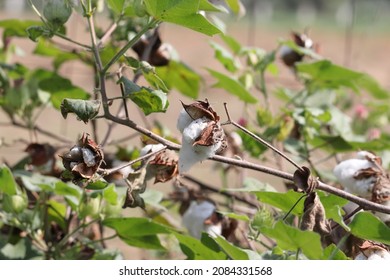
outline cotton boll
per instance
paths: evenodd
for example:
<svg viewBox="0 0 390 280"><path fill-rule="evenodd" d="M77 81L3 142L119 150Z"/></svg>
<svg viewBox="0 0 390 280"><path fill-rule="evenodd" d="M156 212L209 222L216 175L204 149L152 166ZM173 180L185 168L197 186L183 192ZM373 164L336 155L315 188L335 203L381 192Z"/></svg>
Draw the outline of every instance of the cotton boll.
<svg viewBox="0 0 390 280"><path fill-rule="evenodd" d="M184 130L187 127L194 121L185 110L184 107L180 112L177 122L177 128L182 134Z"/></svg>
<svg viewBox="0 0 390 280"><path fill-rule="evenodd" d="M191 201L190 206L184 214L182 218L183 224L188 230L191 236L200 239L202 232L207 230L207 226L210 232L215 231L214 234L218 233L218 230L211 225L205 225L205 220L211 216L214 212L216 208L214 204L208 201L203 201L199 202L195 201Z"/></svg>
<svg viewBox="0 0 390 280"><path fill-rule="evenodd" d="M344 161L340 163L334 168L333 172L339 182L343 187L345 191L367 198L371 198L372 194L372 189L376 179L374 177L358 180L354 178L360 170L368 168L375 168L374 164L366 159L350 159Z"/></svg>
<svg viewBox="0 0 390 280"><path fill-rule="evenodd" d="M216 237L222 234L222 226L219 224L215 225L207 225L206 224L205 229L204 231L208 233L210 236L215 237Z"/></svg>
<svg viewBox="0 0 390 280"><path fill-rule="evenodd" d="M210 153L212 153L210 147L200 146L193 147L192 144L184 141L183 140L179 155L179 162L178 160L179 168L179 172L180 174L187 171L195 164L202 161L207 159L208 158Z"/></svg>
<svg viewBox="0 0 390 280"><path fill-rule="evenodd" d="M145 146L141 149L140 154L140 156L143 156L149 153L152 153L157 151L165 147L164 146L163 144L149 144Z"/></svg>
<svg viewBox="0 0 390 280"><path fill-rule="evenodd" d="M207 127L207 119L205 118L201 118L193 121L186 127L185 128L182 132L183 138L182 136L183 141L187 142L192 144L201 134L203 130Z"/></svg>
<svg viewBox="0 0 390 280"><path fill-rule="evenodd" d="M355 260L390 260L390 254L388 251L382 250L367 250L363 253L359 253L355 258Z"/></svg>

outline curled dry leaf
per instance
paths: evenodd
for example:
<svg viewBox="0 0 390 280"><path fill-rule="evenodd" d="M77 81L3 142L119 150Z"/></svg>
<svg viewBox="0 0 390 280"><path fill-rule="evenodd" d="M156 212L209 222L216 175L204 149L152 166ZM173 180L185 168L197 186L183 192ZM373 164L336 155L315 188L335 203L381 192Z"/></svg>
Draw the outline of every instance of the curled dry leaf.
<svg viewBox="0 0 390 280"><path fill-rule="evenodd" d="M325 214L325 210L318 196L315 192L311 192L305 200L304 205L304 213L302 217L301 228L303 230L315 231L322 235L328 235L331 229L329 223L326 219Z"/></svg>
<svg viewBox="0 0 390 280"><path fill-rule="evenodd" d="M221 120L220 119L220 118L212 108L210 104L206 98L204 102L200 100L196 102L189 105L187 105L182 102L182 105L185 110L190 117L194 120L205 117L210 120L217 121Z"/></svg>
<svg viewBox="0 0 390 280"><path fill-rule="evenodd" d="M61 155L60 156L63 162L63 166L68 170L75 176L75 180L84 178L85 179L90 179L97 171L103 161L103 152L101 148L95 141L91 139L88 133L84 133L81 138L76 145L72 147L69 151Z"/></svg>
<svg viewBox="0 0 390 280"><path fill-rule="evenodd" d="M137 171L130 173L125 181L128 187L126 194L125 202L124 203L123 208L129 207L132 208L138 207L145 208L145 204L143 198L139 195L145 192L146 188L146 180L147 168L147 164L142 165Z"/></svg>
<svg viewBox="0 0 390 280"><path fill-rule="evenodd" d="M299 188L303 190L307 193L309 194L313 192L315 190L319 183L317 178L315 179L311 176L309 175L311 174L310 169L302 165L301 169L298 169L294 172L293 177L294 184Z"/></svg>

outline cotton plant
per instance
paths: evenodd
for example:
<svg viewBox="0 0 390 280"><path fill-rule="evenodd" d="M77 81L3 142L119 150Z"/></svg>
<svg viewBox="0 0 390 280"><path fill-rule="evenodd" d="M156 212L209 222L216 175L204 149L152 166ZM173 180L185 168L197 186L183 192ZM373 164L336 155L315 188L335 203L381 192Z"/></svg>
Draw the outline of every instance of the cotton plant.
<svg viewBox="0 0 390 280"><path fill-rule="evenodd" d="M180 113L177 122L177 128L182 134L182 146L179 155L179 173L181 174L189 170L195 164L223 151L227 146L226 136L220 124L220 118L212 108L206 98L206 101L198 101L189 105L183 104L183 108Z"/></svg>
<svg viewBox="0 0 390 280"><path fill-rule="evenodd" d="M361 151L357 153L356 158L346 160L341 162L334 168L333 172L339 182L345 191L386 206L390 206L390 182L389 177L382 166L381 158L376 156L373 154L366 151ZM375 212L374 214L384 222L390 222L390 214Z"/></svg>

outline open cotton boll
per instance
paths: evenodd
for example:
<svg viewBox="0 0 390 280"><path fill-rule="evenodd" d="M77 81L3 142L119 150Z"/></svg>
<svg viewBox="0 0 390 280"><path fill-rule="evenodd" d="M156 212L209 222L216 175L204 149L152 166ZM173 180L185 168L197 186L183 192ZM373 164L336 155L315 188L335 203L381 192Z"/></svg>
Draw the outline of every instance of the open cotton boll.
<svg viewBox="0 0 390 280"><path fill-rule="evenodd" d="M196 140L207 126L207 118L204 117L193 121L183 130L182 141L182 146L180 150L179 157L179 174L187 171L195 164L202 161L215 154L217 150L221 147L222 143L218 142L213 145L207 146L198 145L192 146Z"/></svg>
<svg viewBox="0 0 390 280"><path fill-rule="evenodd" d="M375 165L367 159L350 159L341 162L334 168L333 172L339 182L343 187L346 191L362 197L371 198L373 185L376 180L374 177L359 180L354 178L357 174L358 171L369 168L375 168Z"/></svg>
<svg viewBox="0 0 390 280"><path fill-rule="evenodd" d="M180 113L177 122L177 128L182 134L184 130L187 127L194 121L189 115L184 108L180 111Z"/></svg>
<svg viewBox="0 0 390 280"><path fill-rule="evenodd" d="M210 232L208 233L213 234L220 234L221 230L217 230L216 226L210 225L211 226L205 225L205 220L211 216L214 212L216 208L214 204L208 201L203 201L199 202L195 201L191 201L190 206L184 214L182 218L183 225L187 228L190 235L196 238L200 239L202 231Z"/></svg>
<svg viewBox="0 0 390 280"><path fill-rule="evenodd" d="M355 258L355 260L390 260L390 253L384 250L370 250L368 253L368 255L362 254L364 253L359 253Z"/></svg>
<svg viewBox="0 0 390 280"><path fill-rule="evenodd" d="M141 149L140 154L140 156L143 156L149 153L152 153L157 151L163 148L165 146L162 144L149 144L145 146Z"/></svg>

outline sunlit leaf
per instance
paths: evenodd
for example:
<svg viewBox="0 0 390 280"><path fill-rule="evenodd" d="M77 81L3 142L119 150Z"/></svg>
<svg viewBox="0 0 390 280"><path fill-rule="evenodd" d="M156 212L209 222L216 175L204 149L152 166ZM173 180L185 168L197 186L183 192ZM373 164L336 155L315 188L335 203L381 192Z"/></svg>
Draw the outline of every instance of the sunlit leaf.
<svg viewBox="0 0 390 280"><path fill-rule="evenodd" d="M228 71L233 73L237 71L241 66L239 62L230 52L220 45L214 42L210 42L210 44L215 51L215 57Z"/></svg>
<svg viewBox="0 0 390 280"><path fill-rule="evenodd" d="M144 0L147 11L150 15L159 20L174 23L208 35L213 35L222 32L217 27L213 25L202 15L198 13L200 0L173 0L169 1L151 0Z"/></svg>
<svg viewBox="0 0 390 280"><path fill-rule="evenodd" d="M372 77L364 73L354 71L335 64L327 60L322 60L317 62L307 63L301 63L297 64L297 71L302 74L306 75L310 79L312 83L320 87L334 88L345 87L349 88L358 93L360 93L361 89L366 91L376 98L381 99L389 99L390 93L379 85Z"/></svg>
<svg viewBox="0 0 390 280"><path fill-rule="evenodd" d="M360 238L369 240L373 241L377 241L385 244L390 245L390 228L380 220L372 214L368 212L360 212L355 215L352 221L349 225L352 234Z"/></svg>
<svg viewBox="0 0 390 280"><path fill-rule="evenodd" d="M0 28L4 28L3 34L3 38L10 37L8 36L24 37L28 37L28 33L25 30L31 26L41 26L42 22L38 21L30 20L6 19L8 20L4 20L0 21Z"/></svg>
<svg viewBox="0 0 390 280"><path fill-rule="evenodd" d="M295 251L299 249L303 251L301 252L310 259L318 260L322 258L323 252L320 239L320 235L314 232L308 231L303 231L297 228L288 225L281 221L278 221L273 228L263 228L262 233L267 236L273 239L277 242L278 246L285 250L291 250Z"/></svg>
<svg viewBox="0 0 390 280"><path fill-rule="evenodd" d="M158 76L162 79L167 87L171 89L176 89L182 94L191 98L196 99L198 96L200 88L201 78L199 75L186 65L184 63L172 60L171 60L167 66L160 67L156 67L156 72Z"/></svg>
<svg viewBox="0 0 390 280"><path fill-rule="evenodd" d="M214 239L223 251L228 255L230 259L235 260L248 260L249 258L247 253L241 249L239 247L235 246L222 237L220 236L218 236L215 238Z"/></svg>
<svg viewBox="0 0 390 280"><path fill-rule="evenodd" d="M163 91L159 90L154 90L144 87L140 87L128 79L123 77L117 82L124 83L126 97L130 98L144 113L146 115L156 112L165 112L169 104L167 96Z"/></svg>
<svg viewBox="0 0 390 280"><path fill-rule="evenodd" d="M226 260L227 258L226 254L220 251L213 250L211 249L200 241L190 236L179 234L181 233L173 233L179 242L180 247L182 251L187 257L190 260Z"/></svg>
<svg viewBox="0 0 390 280"><path fill-rule="evenodd" d="M241 100L247 103L257 103L258 101L256 98L251 95L239 81L229 76L219 72L209 69L207 69L212 76L217 79L217 83L213 85L213 87L220 88L221 88L227 91L227 92L236 96Z"/></svg>
<svg viewBox="0 0 390 280"><path fill-rule="evenodd" d="M15 180L10 169L5 165L2 165L0 168L0 191L8 195L16 195L17 193L17 185Z"/></svg>
<svg viewBox="0 0 390 280"><path fill-rule="evenodd" d="M145 218L138 218L134 217L132 218L109 218L104 220L103 223L104 225L113 229L118 233L118 235L124 238L138 237L143 236L147 236L159 234L166 234L171 232L169 228L160 224L154 222L149 219Z"/></svg>
<svg viewBox="0 0 390 280"><path fill-rule="evenodd" d="M338 248L337 247L335 244L332 244L330 245L324 249L323 254L324 254L323 257L324 260L347 260L351 259L347 257L343 251Z"/></svg>
<svg viewBox="0 0 390 280"><path fill-rule="evenodd" d="M298 201L304 194L300 193L290 190L284 193L274 192L255 192L256 195L259 201L273 206L280 209L285 212L289 211ZM295 206L291 213L299 216L303 214L303 207L304 201L302 198L299 203Z"/></svg>

